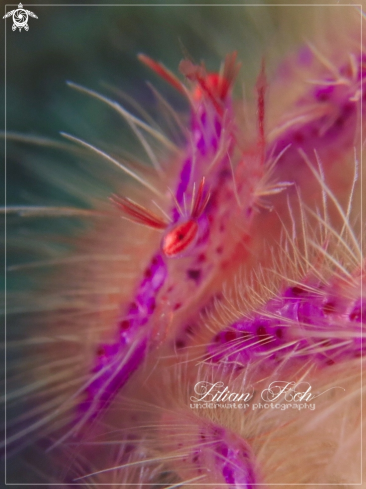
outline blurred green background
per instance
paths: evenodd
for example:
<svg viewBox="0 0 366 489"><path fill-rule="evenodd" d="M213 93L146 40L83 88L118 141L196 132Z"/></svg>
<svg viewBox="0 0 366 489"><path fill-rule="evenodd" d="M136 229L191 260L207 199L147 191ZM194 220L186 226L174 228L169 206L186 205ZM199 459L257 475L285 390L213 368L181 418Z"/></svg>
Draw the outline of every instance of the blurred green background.
<svg viewBox="0 0 366 489"><path fill-rule="evenodd" d="M113 112L94 100L75 92L65 84L70 80L110 95L103 82L122 90L138 101L154 116L155 100L144 80L151 80L167 97L174 107L184 110L186 106L177 94L137 60L137 53L143 52L160 61L174 72L186 51L196 61L204 60L210 69L216 69L226 53L237 50L243 63L241 77L249 86L253 84L263 54L268 53L272 45L276 45L276 54L293 43L293 31L288 20L293 15L304 22L311 9L300 7L272 7L193 5L178 6L177 2L162 6L153 6L151 2L143 6L71 6L39 2L25 6L37 14L39 19L29 18L29 32L11 31L12 18L3 21L2 28L6 30L6 46L7 130L60 139L59 130L115 143L131 151L138 150L134 141L124 135L125 125ZM62 192L62 186L42 178L37 169L45 154L39 149L34 153L30 146L25 149L10 143L7 166L9 204L30 204L35 194L38 205L48 200L56 202L72 197ZM302 32L300 28L296 36L301 43ZM50 166L57 163L48 161L47 166L51 174ZM30 163L33 155L39 164ZM62 156L58 164L62 166Z"/></svg>
<svg viewBox="0 0 366 489"><path fill-rule="evenodd" d="M134 107L110 90L110 86L122 91L138 102L156 120L162 119L155 99L145 80L150 80L178 112L187 112L187 104L174 90L138 61L137 54L142 52L163 63L175 73L181 60L187 52L196 62L204 59L209 69L216 70L227 53L236 49L243 64L240 77L249 86L253 86L262 56L275 37L284 46L289 43L280 26L287 14L282 7L214 6L179 5L174 3L157 6L148 3L142 6L93 5L77 6L38 3L24 6L38 15L38 19L29 18L29 31L12 31L12 18L4 20L2 26L6 43L6 111L7 131L54 139L66 144L59 131L67 132L105 148L118 148L146 161L146 156L125 122L110 108L100 102L70 88L65 82L70 80L115 98L134 112ZM106 198L113 190L102 181L125 178L121 172L90 154L90 158L43 146L20 143L9 138L7 142L6 170L7 205L67 206L90 207L92 198ZM13 266L41 259L52 259L69 248L64 242L54 238L55 233L61 236L84 228L85 223L73 218L22 218L11 215L8 220L8 265ZM8 288L27 288L27 280L21 272L8 274Z"/></svg>
<svg viewBox="0 0 366 489"><path fill-rule="evenodd" d="M137 60L137 54L142 52L163 63L175 73L179 62L187 53L196 62L204 61L210 70L216 70L226 54L236 50L242 66L236 90L239 95L244 82L248 98L253 96L253 89L263 55L270 74L284 53L290 53L311 36L311 28L321 23L327 13L327 7L298 5L294 2L288 6L257 2L256 6L248 4L186 3L182 5L177 2L155 5L151 2L133 5L94 4L72 5L40 2L24 6L38 15L38 19L29 18L29 31L12 31L12 17L2 21L4 48L0 64L6 68L6 117L7 131L32 136L51 138L63 144L68 143L59 135L60 131L70 133L103 148L112 148L115 153L129 152L142 161L149 161L126 123L109 107L94 99L72 89L66 84L67 80L89 87L117 100L136 113L135 107L114 91L120 90L139 103L156 121L164 126L158 104L146 81L150 80L179 113L188 113L187 103L173 89ZM7 141L6 168L7 206L19 205L91 207L93 199L105 198L114 190L105 182L116 181L124 178L120 171L93 156L33 144L24 144L9 137ZM8 220L8 262L10 266L56 256L69 247L53 236L81 230L86 223L68 218L20 218L11 214ZM8 275L8 287L24 287L26 282L20 273ZM16 4L3 8L4 13L16 8ZM4 186L0 189L4 200Z"/></svg>
<svg viewBox="0 0 366 489"><path fill-rule="evenodd" d="M6 59L0 62L6 69L6 113L7 131L48 138L67 143L60 135L60 131L67 132L101 147L131 153L142 161L149 161L126 123L110 108L98 101L74 90L66 84L67 80L89 87L117 100L136 113L135 108L114 90L120 90L138 102L153 118L164 126L156 99L145 81L150 80L179 113L188 113L187 103L173 89L137 60L137 54L142 52L159 61L176 73L181 59L187 54L196 62L204 61L210 70L216 70L226 54L236 50L242 66L236 90L239 96L244 82L248 98L253 95L253 87L264 54L269 73L284 53L294 51L310 34L308 29L323 17L325 7L279 6L274 1L272 6L251 5L208 2L199 5L187 1L183 6L177 2L155 5L151 2L132 6L107 4L72 5L41 2L24 6L38 15L38 19L29 18L29 31L12 31L12 17L2 21ZM6 159L7 205L14 205L91 207L93 199L106 198L113 189L102 181L116 181L125 177L116 168L94 157L38 145L24 144L8 138ZM21 218L11 215L8 220L8 262L10 266L57 256L69 247L53 236L81 230L86 223L71 218ZM8 287L25 287L26 281L20 273L9 273ZM4 7L3 12L13 10L15 6Z"/></svg>

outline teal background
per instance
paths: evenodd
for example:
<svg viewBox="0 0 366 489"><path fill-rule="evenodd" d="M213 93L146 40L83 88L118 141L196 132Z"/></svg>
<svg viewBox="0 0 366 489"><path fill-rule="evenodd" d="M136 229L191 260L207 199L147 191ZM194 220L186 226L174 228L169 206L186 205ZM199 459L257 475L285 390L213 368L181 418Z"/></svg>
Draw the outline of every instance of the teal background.
<svg viewBox="0 0 366 489"><path fill-rule="evenodd" d="M147 161L144 151L121 118L102 103L72 89L65 82L69 80L93 89L113 98L114 94L105 84L123 91L142 105L156 121L162 122L154 96L145 81L150 80L178 112L186 113L188 108L185 100L137 59L137 54L142 52L163 63L175 73L179 62L187 53L197 62L204 60L210 70L216 70L226 53L237 50L242 61L241 78L249 87L253 86L268 40L275 35L283 12L280 8L269 8L237 6L176 6L172 4L164 6L50 6L39 3L24 6L38 15L38 19L29 18L29 31L11 31L12 19L8 18L2 25L4 37L6 28L6 109L7 131L27 135L51 138L62 143L67 143L58 133L64 131L105 148L112 147L129 152L142 160ZM90 207L92 198L107 198L114 189L102 182L125 178L117 169L91 156L87 158L65 151L9 140L7 144L6 166L7 205L65 206ZM73 218L27 218L8 215L8 265L12 266L55 257L69 249L69 244L54 238L83 230L87 223ZM8 288L23 289L29 286L29 274L11 271L8 276ZM129 104L119 99L129 109Z"/></svg>

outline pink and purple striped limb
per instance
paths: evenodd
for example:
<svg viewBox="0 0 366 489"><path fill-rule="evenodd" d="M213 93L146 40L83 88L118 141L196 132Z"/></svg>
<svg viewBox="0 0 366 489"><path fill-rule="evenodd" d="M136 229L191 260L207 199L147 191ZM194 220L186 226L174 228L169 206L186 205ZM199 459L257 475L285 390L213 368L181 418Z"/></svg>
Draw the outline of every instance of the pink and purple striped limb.
<svg viewBox="0 0 366 489"><path fill-rule="evenodd" d="M280 296L269 301L266 306L251 319L237 321L217 334L207 348L207 357L209 362L235 365L234 369L240 369L257 360L264 358L266 367L271 369L285 361L287 366L296 362L303 364L308 361L320 367L324 367L362 356L366 345L366 299L349 299L333 294L330 290L326 292L320 285L318 289L298 286L294 286L286 289Z"/></svg>
<svg viewBox="0 0 366 489"><path fill-rule="evenodd" d="M174 456L175 462L172 462L173 468L182 480L195 480L203 486L207 484L209 488L213 483L220 487L226 487L232 489L253 489L258 482L258 471L252 450L248 443L241 437L220 426L202 419L189 417L182 413L177 426L177 419L174 417L174 427L169 428L167 423L163 433L165 450ZM190 441L182 442L178 431L184 429L185 439Z"/></svg>
<svg viewBox="0 0 366 489"><path fill-rule="evenodd" d="M155 254L145 272L144 276L136 290L135 296L127 307L123 306L121 316L118 321L115 342L108 344L102 344L98 346L91 373L91 377L86 386L83 400L78 408L83 420L92 418L106 408L114 397L143 362L150 347L158 343L152 331L157 318L156 309L161 313L164 306L164 313L170 314L186 304L187 298L193 296L212 266L208 261L202 265L202 256L210 245L210 227L208 223L212 221L216 212L214 199L211 200L197 221L200 230L194 247L184 259L183 267L178 259L168 260L160 250ZM184 207L184 200L190 202L198 184L204 175L208 186L213 194L221 187L224 174L230 175L228 153L229 147L223 139L232 131L232 123L230 113L231 102L229 93L225 90L225 97L220 93L221 99L217 99L217 104L223 107L223 115L219 114L210 97L205 93L191 98L192 120L191 126L192 138L187 149L187 155L184 159L175 194L176 203L172 208L171 214L174 222L179 219L180 207ZM217 155L217 148L225 145L225 150L207 174L207 165L213 161ZM230 68L236 57L228 59ZM194 88L198 83L192 83Z"/></svg>
<svg viewBox="0 0 366 489"><path fill-rule="evenodd" d="M327 152L337 157L343 149L355 147L361 123L361 109L364 116L366 96L363 86L366 75L366 55L350 56L350 60L338 69L338 75L326 73L318 80L308 92L295 103L293 112L284 119L273 132L274 136L269 143L267 149L267 155L273 155L274 159L286 148L288 148L278 162L279 165L286 165L295 166L303 161L299 153L299 148L309 155L314 154L314 150L321 152ZM291 174L296 179L296 173Z"/></svg>

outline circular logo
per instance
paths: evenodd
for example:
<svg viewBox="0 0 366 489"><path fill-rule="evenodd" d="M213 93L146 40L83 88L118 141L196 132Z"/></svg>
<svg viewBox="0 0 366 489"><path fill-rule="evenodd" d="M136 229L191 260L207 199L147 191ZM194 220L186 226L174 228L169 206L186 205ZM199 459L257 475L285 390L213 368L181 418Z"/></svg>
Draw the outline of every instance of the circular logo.
<svg viewBox="0 0 366 489"><path fill-rule="evenodd" d="M19 3L18 8L7 13L3 18L5 19L11 16L12 16L13 20L13 24L12 29L14 31L18 28L20 32L24 27L25 32L29 30L28 22L29 16L38 19L37 15L36 15L32 12L23 8L23 4Z"/></svg>
<svg viewBox="0 0 366 489"><path fill-rule="evenodd" d="M16 10L15 11L13 15L13 24L12 29L14 30L18 27L20 31L23 28L28 31L29 27L27 24L28 22L28 15L27 11L21 8L20 8Z"/></svg>

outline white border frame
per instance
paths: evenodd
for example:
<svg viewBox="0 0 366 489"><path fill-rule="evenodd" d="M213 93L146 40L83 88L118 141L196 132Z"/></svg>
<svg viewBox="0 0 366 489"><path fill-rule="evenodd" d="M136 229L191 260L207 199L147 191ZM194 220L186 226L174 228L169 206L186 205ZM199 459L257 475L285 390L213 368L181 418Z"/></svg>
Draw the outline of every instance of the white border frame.
<svg viewBox="0 0 366 489"><path fill-rule="evenodd" d="M359 8L361 21L360 25L361 31L361 38L360 53L362 57L363 35L363 23L362 4L353 4L355 3L343 4L338 3L334 4L325 3L323 4L310 4L306 3L302 4L250 4L231 3L217 4L168 4L164 3L160 4L137 3L133 4L127 3L125 4L27 4L27 7L135 7L188 7L192 8L197 7L307 7L350 7ZM6 481L7 473L7 426L6 428L7 414L6 390L7 386L7 357L6 353L7 327L6 317L7 309L7 222L6 206L7 204L7 142L6 138L7 130L7 75L6 71L7 65L7 27L5 24L5 74L4 78L5 84L5 111L4 124L5 162L4 168L5 210L5 303L5 350L4 354L5 358L5 431L4 437L5 459L5 476L4 480L5 486L65 486L66 483L9 483ZM361 415L361 483L349 483L345 482L340 484L321 483L303 484L291 484L287 483L281 484L265 484L267 486L299 486L303 487L312 486L363 486L363 466L362 462L363 456L363 419ZM361 108L361 120L360 137L361 141L360 154L360 173L361 193L360 197L361 207L361 233L360 244L362 253L363 247L363 211L363 194L362 190L363 174L362 162L363 158L363 127L362 115L363 101L361 96L360 106ZM102 483L93 485L100 486L140 486L146 484L132 483L127 484L117 483ZM218 486L227 487L227 484L205 484L195 483L196 486ZM363 383L362 354L360 360L361 382L361 393ZM90 486L90 483L69 482L74 486ZM5 4L4 9L6 15L8 7L18 6L18 4ZM169 487L169 489L177 488L187 483L183 482ZM361 297L363 297L362 270L361 268ZM363 409L363 400L361 394L361 414ZM162 484L156 483L155 486L166 486L166 484ZM362 321L361 319L360 333L362 334ZM253 484L254 485L264 486L260 483Z"/></svg>

